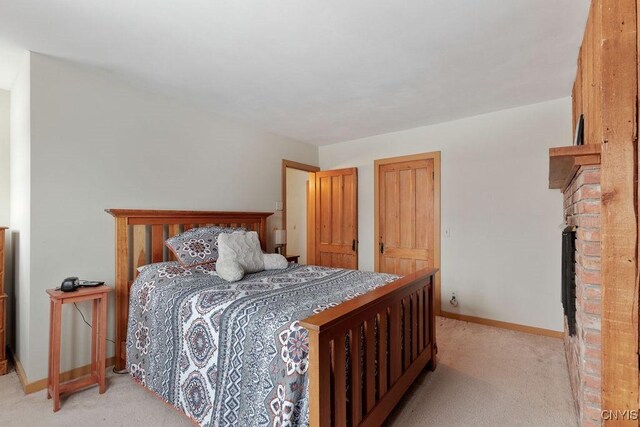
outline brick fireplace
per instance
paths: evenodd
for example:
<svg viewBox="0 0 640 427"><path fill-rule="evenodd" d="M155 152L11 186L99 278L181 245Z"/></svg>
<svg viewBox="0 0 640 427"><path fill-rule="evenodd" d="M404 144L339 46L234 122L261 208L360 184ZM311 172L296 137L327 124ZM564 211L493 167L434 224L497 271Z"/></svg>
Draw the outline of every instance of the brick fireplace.
<svg viewBox="0 0 640 427"><path fill-rule="evenodd" d="M563 190L564 202L564 216L567 225L575 227L576 232L575 249L575 293L576 297L575 334L570 336L566 315L564 341L572 388L580 425L585 426L601 426L601 286L600 263L601 254L600 237L600 212L601 202L600 179L600 165L590 165L580 167L573 178Z"/></svg>

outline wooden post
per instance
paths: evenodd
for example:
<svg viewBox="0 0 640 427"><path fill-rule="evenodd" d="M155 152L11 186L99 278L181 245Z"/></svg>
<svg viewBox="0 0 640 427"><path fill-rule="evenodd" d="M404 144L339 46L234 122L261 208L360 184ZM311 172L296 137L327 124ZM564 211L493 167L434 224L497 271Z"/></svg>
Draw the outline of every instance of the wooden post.
<svg viewBox="0 0 640 427"><path fill-rule="evenodd" d="M601 97L596 111L601 114L602 155L601 178L602 200L601 230L602 262L602 409L615 411L638 410L639 403L638 398L638 251L637 184L638 168L637 145L637 98L638 94L637 33L636 0L602 0L594 2L596 17L596 35L598 27L601 32L594 49L601 49L600 61L594 61L602 74L594 80L600 84ZM638 425L638 420L605 421L607 425Z"/></svg>
<svg viewBox="0 0 640 427"><path fill-rule="evenodd" d="M312 427L320 427L331 425L330 388L331 365L330 354L327 350L330 348L328 340L322 340L318 331L309 329L309 365L308 372L309 384L308 388L309 392L309 425Z"/></svg>
<svg viewBox="0 0 640 427"><path fill-rule="evenodd" d="M128 271L128 254L127 217L117 217L115 230L116 236L115 242L116 260L115 272L116 276L116 295L115 316L116 320L115 337L115 368L122 371L126 366L125 354L126 334L128 311L128 284L129 280Z"/></svg>

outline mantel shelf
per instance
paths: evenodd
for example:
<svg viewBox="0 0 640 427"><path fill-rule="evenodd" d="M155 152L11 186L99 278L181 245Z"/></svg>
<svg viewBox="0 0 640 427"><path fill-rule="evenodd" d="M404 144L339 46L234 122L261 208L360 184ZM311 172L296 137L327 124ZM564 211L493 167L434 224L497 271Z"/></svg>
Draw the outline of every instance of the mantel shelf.
<svg viewBox="0 0 640 427"><path fill-rule="evenodd" d="M601 145L597 144L589 145L557 147L549 149L549 189L564 189L574 177L580 166L600 164Z"/></svg>

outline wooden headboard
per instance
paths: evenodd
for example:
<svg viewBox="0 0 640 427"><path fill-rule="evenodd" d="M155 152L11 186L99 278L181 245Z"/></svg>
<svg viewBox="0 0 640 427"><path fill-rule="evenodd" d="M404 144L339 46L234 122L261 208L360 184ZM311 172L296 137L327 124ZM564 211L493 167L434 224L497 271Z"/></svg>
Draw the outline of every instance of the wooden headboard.
<svg viewBox="0 0 640 427"><path fill-rule="evenodd" d="M258 232L263 251L265 250L267 237L266 220L273 213L263 212L228 212L206 211L107 209L105 209L115 218L115 312L116 370L124 369L126 364L126 339L130 288L138 273L137 268L146 264L174 260L173 254L164 245L165 240L190 228L217 225L224 226L241 227Z"/></svg>

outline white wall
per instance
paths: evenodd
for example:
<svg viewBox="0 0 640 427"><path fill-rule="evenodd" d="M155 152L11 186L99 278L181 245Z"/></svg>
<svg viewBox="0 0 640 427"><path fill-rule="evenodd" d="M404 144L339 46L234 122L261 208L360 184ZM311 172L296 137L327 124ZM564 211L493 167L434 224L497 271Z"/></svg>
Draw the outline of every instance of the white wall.
<svg viewBox="0 0 640 427"><path fill-rule="evenodd" d="M300 255L299 263L303 264L307 264L307 185L309 173L298 169L291 168L287 168L286 192L287 196L286 204L287 214L287 255Z"/></svg>
<svg viewBox="0 0 640 427"><path fill-rule="evenodd" d="M10 115L10 92L4 90L0 90L0 226L8 227L10 223ZM12 281L10 247L11 244L9 232L3 231L0 232L5 234L5 262L4 266L5 286L5 291L10 298L7 300L11 301L13 297L11 281ZM12 333L12 323L4 325L7 332L7 343L12 343L13 338ZM10 322L12 318L11 311L5 318ZM12 304L8 303L6 306L8 310L12 310Z"/></svg>
<svg viewBox="0 0 640 427"><path fill-rule="evenodd" d="M136 208L274 211L276 201L281 200L281 160L285 158L311 164L318 164L318 152L316 147L255 129L124 84L107 73L32 53L31 58L31 278L31 326L28 335L32 359L24 364L30 381L45 377L47 373L47 343L48 305L44 289L57 286L64 277L71 275L114 283L114 219L104 212L104 208ZM73 310L65 306L62 371L89 363L89 330ZM113 339L113 318L110 309L109 337ZM281 225L279 216L271 221L271 228ZM108 351L113 355L113 346L109 344ZM88 314L89 306L80 307Z"/></svg>
<svg viewBox="0 0 640 427"><path fill-rule="evenodd" d="M12 345L18 359L27 367L32 359L29 343L31 300L30 278L31 274L31 233L31 160L30 83L30 54L25 52L18 74L11 91L10 132L10 225L13 265L13 278L8 285L10 289L8 317L15 320L15 341ZM42 331L40 340L46 344L48 340L48 321L45 317L45 322L37 327ZM46 302L46 297L40 293L41 299ZM41 356L46 358L46 352Z"/></svg>
<svg viewBox="0 0 640 427"><path fill-rule="evenodd" d="M9 149L10 133L10 92L4 90L0 90L0 226L8 226L10 215L9 205L10 185L10 164L9 157L10 153Z"/></svg>
<svg viewBox="0 0 640 427"><path fill-rule="evenodd" d="M560 299L560 225L562 221L562 201L560 191L548 189L548 147L571 144L571 99L566 98L493 113L450 122L320 147L320 165L323 170L356 166L359 174L359 233L360 245L359 264L361 269L372 270L374 253L373 161L377 159L440 150L442 154L442 230L449 229L452 236L442 239L442 306L444 310L475 316L562 331L562 313ZM447 302L453 290L461 304L456 310Z"/></svg>

